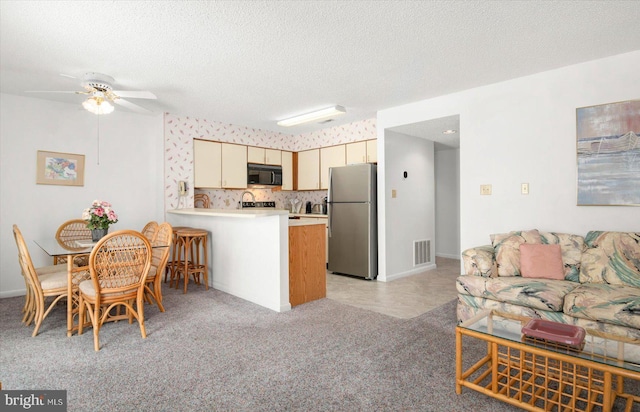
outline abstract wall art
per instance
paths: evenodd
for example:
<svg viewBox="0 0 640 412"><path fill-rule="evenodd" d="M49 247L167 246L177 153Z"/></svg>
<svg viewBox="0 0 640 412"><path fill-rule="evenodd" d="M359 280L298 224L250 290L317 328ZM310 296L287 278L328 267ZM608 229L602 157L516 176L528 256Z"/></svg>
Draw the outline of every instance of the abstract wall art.
<svg viewBox="0 0 640 412"><path fill-rule="evenodd" d="M629 205L640 206L640 100L631 100L576 109L577 129L577 205Z"/></svg>

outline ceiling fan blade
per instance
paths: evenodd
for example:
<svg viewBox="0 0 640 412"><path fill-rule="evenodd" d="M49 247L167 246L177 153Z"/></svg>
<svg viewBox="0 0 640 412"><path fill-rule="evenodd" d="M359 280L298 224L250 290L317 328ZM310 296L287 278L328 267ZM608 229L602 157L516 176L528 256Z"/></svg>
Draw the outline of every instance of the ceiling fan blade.
<svg viewBox="0 0 640 412"><path fill-rule="evenodd" d="M157 99L157 98L152 92L146 91L119 91L113 90L112 92L119 97L131 98L152 99Z"/></svg>
<svg viewBox="0 0 640 412"><path fill-rule="evenodd" d="M154 113L149 110L130 102L121 98L120 98L113 100L113 104L114 103L127 108L135 112L146 114L150 114Z"/></svg>
<svg viewBox="0 0 640 412"><path fill-rule="evenodd" d="M79 91L25 91L25 93L58 93L77 94L87 94L87 92Z"/></svg>

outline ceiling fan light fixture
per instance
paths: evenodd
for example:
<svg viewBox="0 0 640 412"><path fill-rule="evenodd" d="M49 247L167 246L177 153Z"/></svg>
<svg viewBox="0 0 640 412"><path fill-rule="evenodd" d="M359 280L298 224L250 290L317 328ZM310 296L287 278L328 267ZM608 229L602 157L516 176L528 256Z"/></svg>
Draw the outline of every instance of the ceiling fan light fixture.
<svg viewBox="0 0 640 412"><path fill-rule="evenodd" d="M287 127L309 122L320 120L347 113L344 107L336 105L331 107L320 110L289 118L278 121L277 125Z"/></svg>
<svg viewBox="0 0 640 412"><path fill-rule="evenodd" d="M102 98L98 97L90 97L82 103L83 107L88 111L92 113L97 115L108 114L114 111L114 107L109 102Z"/></svg>

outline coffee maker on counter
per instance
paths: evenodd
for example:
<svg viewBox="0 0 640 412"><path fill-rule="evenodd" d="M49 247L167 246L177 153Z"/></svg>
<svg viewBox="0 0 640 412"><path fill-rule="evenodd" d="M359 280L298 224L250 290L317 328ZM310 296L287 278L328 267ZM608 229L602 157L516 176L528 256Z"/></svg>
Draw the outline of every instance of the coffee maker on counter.
<svg viewBox="0 0 640 412"><path fill-rule="evenodd" d="M325 197L323 198L322 207L322 214L326 215L327 213L327 197Z"/></svg>
<svg viewBox="0 0 640 412"><path fill-rule="evenodd" d="M312 212L312 203L309 201L307 201L306 204L306 212L307 214L311 214Z"/></svg>

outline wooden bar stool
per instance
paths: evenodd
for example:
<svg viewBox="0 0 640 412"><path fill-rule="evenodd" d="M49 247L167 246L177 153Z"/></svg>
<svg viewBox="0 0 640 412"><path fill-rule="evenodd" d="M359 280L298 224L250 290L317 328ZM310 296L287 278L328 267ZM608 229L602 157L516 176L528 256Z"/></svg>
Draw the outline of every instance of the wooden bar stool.
<svg viewBox="0 0 640 412"><path fill-rule="evenodd" d="M177 234L178 230L188 229L192 229L191 227L183 226L172 226L172 242L171 259L169 263L166 268L165 273L164 282L167 283L167 274L170 278L170 288L176 276L178 267L184 264L184 262L179 260L179 251L182 245L178 243L178 239Z"/></svg>
<svg viewBox="0 0 640 412"><path fill-rule="evenodd" d="M202 275L206 291L209 287L208 282L208 270L207 241L208 233L206 230L189 228L190 229L181 229L177 231L178 262L181 262L176 271L176 288L178 288L181 274L184 276L184 293L186 293L190 276L194 277L194 283L200 284L200 275Z"/></svg>

